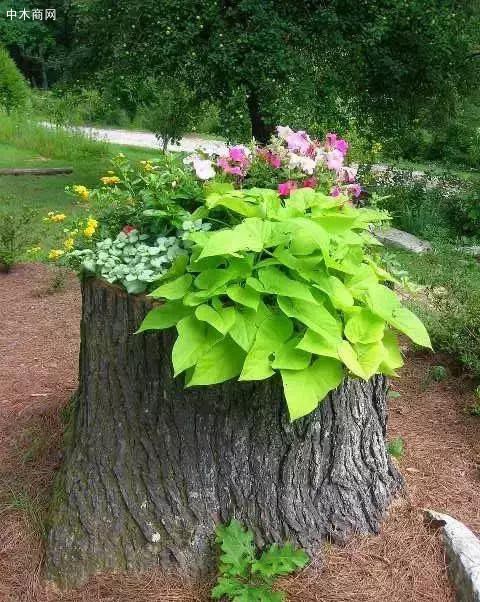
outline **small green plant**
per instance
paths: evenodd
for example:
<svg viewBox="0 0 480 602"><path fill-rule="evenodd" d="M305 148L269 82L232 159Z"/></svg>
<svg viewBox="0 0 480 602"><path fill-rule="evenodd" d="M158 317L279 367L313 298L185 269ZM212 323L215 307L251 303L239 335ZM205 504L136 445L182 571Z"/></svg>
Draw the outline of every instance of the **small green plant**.
<svg viewBox="0 0 480 602"><path fill-rule="evenodd" d="M476 403L470 405L468 409L468 413L473 416L480 417L480 402L476 402Z"/></svg>
<svg viewBox="0 0 480 602"><path fill-rule="evenodd" d="M230 600L234 602L280 602L285 600L285 593L272 590L273 582L277 577L289 574L306 565L308 561L308 555L302 550L295 549L290 543L283 546L273 544L259 555L254 544L253 533L249 530L245 530L237 520L232 520L229 525L219 525L216 530L216 541L220 545L221 551L219 570L220 574L216 584L212 591L212 598Z"/></svg>
<svg viewBox="0 0 480 602"><path fill-rule="evenodd" d="M467 410L469 414L473 416L480 417L480 385L475 388L474 394L477 400L477 401L469 406L468 406Z"/></svg>
<svg viewBox="0 0 480 602"><path fill-rule="evenodd" d="M429 372L429 375L430 379L436 382L440 382L447 379L448 378L448 374L447 370L444 366L440 365L435 365L437 366L432 366Z"/></svg>
<svg viewBox="0 0 480 602"><path fill-rule="evenodd" d="M26 247L32 242L30 225L36 214L36 211L25 208L17 213L4 210L0 210L0 271L8 272L19 259L22 254L26 251Z"/></svg>
<svg viewBox="0 0 480 602"><path fill-rule="evenodd" d="M389 441L387 448L388 453L396 459L400 459L404 456L405 452L405 445L404 441L400 436Z"/></svg>
<svg viewBox="0 0 480 602"><path fill-rule="evenodd" d="M387 394L387 397L390 399L396 399L402 396L401 395L399 392L392 389L390 389Z"/></svg>

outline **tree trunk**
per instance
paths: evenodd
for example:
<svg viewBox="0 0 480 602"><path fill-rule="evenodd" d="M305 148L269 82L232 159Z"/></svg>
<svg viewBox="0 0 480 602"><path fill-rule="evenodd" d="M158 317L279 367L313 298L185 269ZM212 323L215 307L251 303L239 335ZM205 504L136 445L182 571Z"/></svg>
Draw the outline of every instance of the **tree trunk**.
<svg viewBox="0 0 480 602"><path fill-rule="evenodd" d="M235 517L253 530L258 545L289 540L313 554L325 539L343 543L353 532L376 533L383 514L393 494L401 487L402 479L393 466L385 449L386 407L386 379L377 376L369 382L348 379L311 414L290 425L279 380L272 379L256 382L229 382L218 386L184 389L181 379L173 379L170 355L175 333L168 331L133 335L152 303L145 297L136 297L94 278L83 282L83 308L79 380L64 466L58 476L53 498L47 554L47 576L68 585L78 584L94 572L119 569L144 569L157 564L194 575L214 568L213 532L217 523Z"/></svg>
<svg viewBox="0 0 480 602"><path fill-rule="evenodd" d="M247 105L251 122L252 134L256 141L263 144L267 144L273 130L267 126L261 113L260 104L257 96L255 92L250 92L247 98Z"/></svg>

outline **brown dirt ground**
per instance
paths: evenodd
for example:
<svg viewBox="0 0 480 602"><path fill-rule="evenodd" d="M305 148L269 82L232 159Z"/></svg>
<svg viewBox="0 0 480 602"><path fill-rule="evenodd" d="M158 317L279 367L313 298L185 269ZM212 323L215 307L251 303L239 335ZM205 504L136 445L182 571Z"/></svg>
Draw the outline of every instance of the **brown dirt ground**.
<svg viewBox="0 0 480 602"><path fill-rule="evenodd" d="M8 275L0 274L0 581L0 602L203 602L208 600L208 584L187 585L156 570L142 575L128 574L97 576L79 590L60 592L42 581L43 536L49 485L61 458L61 411L75 387L76 381L80 308L80 296L76 278L69 277L63 290L50 295L45 291L52 276L45 267L38 265L21 265ZM281 582L291 602L427 602L453 602L454 598L446 576L445 563L437 534L423 524L422 508L429 507L452 514L480 532L480 421L466 414L464 409L472 400L472 383L446 358L413 355L408 358L400 380L394 384L402 396L390 401L390 437L403 436L407 451L400 464L408 486L406 497L394 503L379 536L356 537L344 548L326 546L323 568L318 561L301 573ZM425 378L429 365L449 364L450 378L440 383L428 383Z"/></svg>

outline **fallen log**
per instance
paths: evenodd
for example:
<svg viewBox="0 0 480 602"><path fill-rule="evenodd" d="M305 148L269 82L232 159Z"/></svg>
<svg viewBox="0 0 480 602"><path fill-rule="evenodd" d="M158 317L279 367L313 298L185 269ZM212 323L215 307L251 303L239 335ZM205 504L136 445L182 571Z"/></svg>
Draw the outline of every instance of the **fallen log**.
<svg viewBox="0 0 480 602"><path fill-rule="evenodd" d="M12 168L0 169L0 176L6 176L11 175L15 176L30 175L54 175L69 174L73 173L73 168L69 167L63 167L61 168Z"/></svg>

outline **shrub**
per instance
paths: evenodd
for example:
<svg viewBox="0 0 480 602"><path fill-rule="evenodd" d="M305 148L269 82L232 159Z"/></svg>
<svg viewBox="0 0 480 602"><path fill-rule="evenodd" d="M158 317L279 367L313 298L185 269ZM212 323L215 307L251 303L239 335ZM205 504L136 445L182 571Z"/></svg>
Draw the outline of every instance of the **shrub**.
<svg viewBox="0 0 480 602"><path fill-rule="evenodd" d="M25 108L29 95L29 88L23 76L18 69L6 50L0 46L0 106L10 114L13 110Z"/></svg>
<svg viewBox="0 0 480 602"><path fill-rule="evenodd" d="M36 214L33 210L24 208L19 212L13 212L5 208L0 211L0 271L9 271L27 249L27 246L32 244L31 224Z"/></svg>
<svg viewBox="0 0 480 602"><path fill-rule="evenodd" d="M165 152L169 143L173 142L178 142L187 130L191 121L192 105L193 100L192 95L186 87L180 83L175 84L172 82L164 81L159 84L160 88L156 89L149 101L142 107L143 119L143 125L152 132L154 133Z"/></svg>

